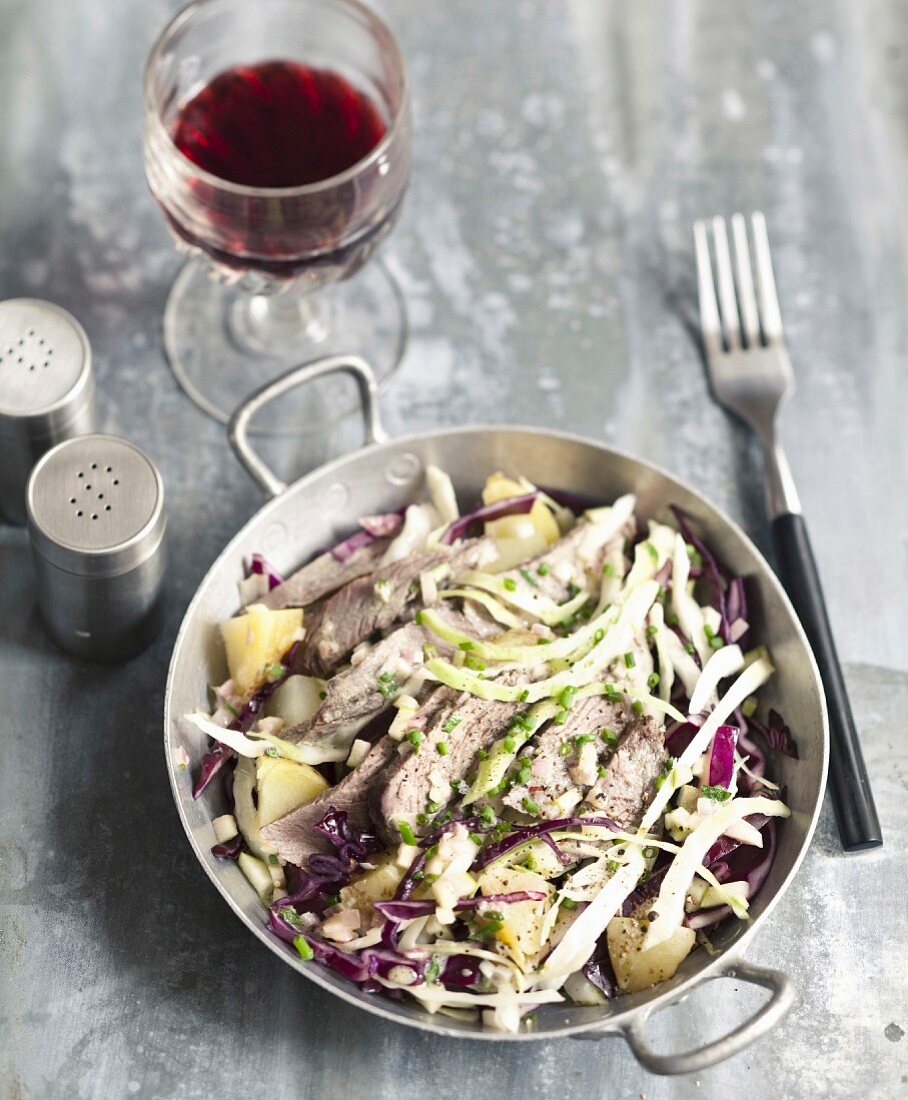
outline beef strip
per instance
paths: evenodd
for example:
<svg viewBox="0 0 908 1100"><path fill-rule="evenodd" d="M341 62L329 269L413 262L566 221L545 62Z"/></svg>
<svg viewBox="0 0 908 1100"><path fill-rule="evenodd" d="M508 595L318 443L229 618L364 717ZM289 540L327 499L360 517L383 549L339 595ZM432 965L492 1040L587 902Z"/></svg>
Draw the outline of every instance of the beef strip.
<svg viewBox="0 0 908 1100"><path fill-rule="evenodd" d="M394 631L372 648L358 664L352 665L327 681L324 702L312 719L282 731L281 736L292 742L317 742L331 737L352 725L363 724L391 705L392 694L380 677L389 675L397 685L402 685L423 662L423 647L430 639L428 632L414 623L409 623Z"/></svg>
<svg viewBox="0 0 908 1100"><path fill-rule="evenodd" d="M325 698L319 710L311 719L282 731L281 737L292 742L315 742L330 738L353 724L354 730L391 706L393 695L379 677L389 675L398 686L402 686L424 662L424 646L431 643L442 656L449 656L455 648L416 623L408 623L395 630L379 642L356 664L338 673L327 682ZM474 638L486 638L501 632L498 624L469 619L454 609L443 607L437 612L453 628Z"/></svg>
<svg viewBox="0 0 908 1100"><path fill-rule="evenodd" d="M631 522L616 535L602 539L597 532L607 532L606 526L592 523L587 518L581 518L570 531L541 554L517 568L504 572L499 576L513 580L521 590L545 596L557 603L562 603L570 597L575 588L598 587L601 577L602 564L609 547L616 542L623 544L633 529ZM540 565L544 569L540 575Z"/></svg>
<svg viewBox="0 0 908 1100"><path fill-rule="evenodd" d="M529 783L513 785L503 797L503 803L520 811L526 798L535 802L543 819L552 819L564 815L566 811L556 800L569 791L577 791L577 803L596 781L595 771L591 776L583 774L590 763L594 769L609 758L629 722L627 711L623 704L608 701L602 694L576 699L568 714L567 720L562 726L550 722L533 738L532 771ZM590 748L575 747L573 738L586 734L592 735L595 739L589 743ZM600 735L605 728L615 734L614 740L604 740ZM563 752L564 745L570 746L570 752Z"/></svg>
<svg viewBox="0 0 908 1100"><path fill-rule="evenodd" d="M369 826L369 814L366 799L368 790L377 775L396 754L398 743L386 735L376 742L358 766L344 777L340 782L311 801L300 806L262 829L262 837L275 847L279 856L298 866L303 866L309 855L317 852L329 854L334 852L330 842L313 828L327 813L331 807L347 812L349 822L355 829Z"/></svg>
<svg viewBox="0 0 908 1100"><path fill-rule="evenodd" d="M360 577L370 573L375 569L391 542L389 538L377 538L354 552L346 561L340 562L330 551L320 555L296 572L257 601L272 609L295 607L307 607Z"/></svg>
<svg viewBox="0 0 908 1100"><path fill-rule="evenodd" d="M433 788L441 788L445 801L452 796L451 782L463 779L474 766L478 748L488 749L505 731L512 718L525 707L521 704L482 700L467 693L458 693L448 688L441 688L430 699L431 713L422 725L423 737L418 748L392 761L378 776L369 793L369 804L373 822L380 835L390 844L399 839L397 822L407 822L418 834L416 815L424 812ZM448 750L447 755L440 755L437 745L444 741Z"/></svg>
<svg viewBox="0 0 908 1100"><path fill-rule="evenodd" d="M419 574L448 563L452 573L481 566L495 555L493 540L483 538L419 553L380 568L346 585L314 610L306 619L306 635L295 662L294 671L304 671L316 676L327 676L348 656L355 646L377 631L387 630L411 605L419 606Z"/></svg>
<svg viewBox="0 0 908 1100"><path fill-rule="evenodd" d="M605 776L599 779L586 798L586 804L626 828L637 827L655 792L655 781L662 772L666 757L663 734L652 717L639 717L629 722L618 747L608 763Z"/></svg>

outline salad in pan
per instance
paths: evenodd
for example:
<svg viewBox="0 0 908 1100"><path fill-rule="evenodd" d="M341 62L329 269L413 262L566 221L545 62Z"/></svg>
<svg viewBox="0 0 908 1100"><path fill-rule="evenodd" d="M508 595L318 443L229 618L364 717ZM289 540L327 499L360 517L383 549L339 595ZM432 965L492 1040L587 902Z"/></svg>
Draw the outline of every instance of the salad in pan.
<svg viewBox="0 0 908 1100"><path fill-rule="evenodd" d="M512 1032L531 1025L537 1005L565 1000L592 1005L669 979L692 949L711 950L708 929L722 920L743 920L773 861L777 822L790 814L778 787L766 774L767 748L796 755L795 743L778 713L757 719L759 689L773 673L770 654L751 639L743 578L729 576L683 513L640 529L632 495L602 506L495 472L486 481L480 508L462 515L449 477L430 467L425 500L391 514L362 517L358 531L284 580L257 554L240 586L242 611L220 625L230 678L212 689L212 710L185 718L212 739L193 782L196 797L213 781L223 783L229 811L214 819L215 857L234 860L262 899L269 927L313 964L331 968L378 996L413 998L430 1011L481 1018L486 1026Z"/></svg>

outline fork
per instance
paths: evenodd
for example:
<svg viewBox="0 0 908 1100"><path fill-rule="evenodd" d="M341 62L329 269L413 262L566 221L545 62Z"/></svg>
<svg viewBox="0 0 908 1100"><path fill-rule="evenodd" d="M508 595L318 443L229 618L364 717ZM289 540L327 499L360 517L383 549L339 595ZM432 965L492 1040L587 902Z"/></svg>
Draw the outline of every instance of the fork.
<svg viewBox="0 0 908 1100"><path fill-rule="evenodd" d="M881 829L827 613L821 585L792 473L775 431L778 412L794 391L794 377L785 342L763 213L755 212L751 216L756 278L751 263L746 219L740 214L731 216L734 268L725 219L721 217L697 221L693 227L702 335L711 387L718 402L741 418L758 436L764 452L767 506L781 576L813 650L827 696L830 731L830 788L841 841L846 852L872 848L882 845ZM712 231L714 270L710 252L710 227Z"/></svg>

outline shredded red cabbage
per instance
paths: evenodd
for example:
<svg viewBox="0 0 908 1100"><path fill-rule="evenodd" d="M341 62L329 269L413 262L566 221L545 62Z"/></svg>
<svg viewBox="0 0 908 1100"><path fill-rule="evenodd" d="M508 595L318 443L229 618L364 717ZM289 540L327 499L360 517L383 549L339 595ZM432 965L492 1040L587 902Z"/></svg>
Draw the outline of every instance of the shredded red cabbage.
<svg viewBox="0 0 908 1100"><path fill-rule="evenodd" d="M236 860L243 849L244 845L243 836L239 834L230 841L216 844L211 848L211 852L215 857L233 860Z"/></svg>
<svg viewBox="0 0 908 1100"><path fill-rule="evenodd" d="M601 826L617 832L621 829L614 821L603 816L578 817L551 820L532 826L519 827L499 841L485 847L480 851L473 865L474 869L480 869L502 856L512 849L535 839L545 840L547 834L564 829L587 826ZM564 860L563 852L558 854Z"/></svg>
<svg viewBox="0 0 908 1100"><path fill-rule="evenodd" d="M362 529L330 548L330 553L338 562L343 563L348 560L359 550L373 542L375 537L367 531Z"/></svg>
<svg viewBox="0 0 908 1100"><path fill-rule="evenodd" d="M588 497L566 490L544 486L540 486L539 490L558 504L571 510L576 516L588 510L599 506L600 502L595 501Z"/></svg>
<svg viewBox="0 0 908 1100"><path fill-rule="evenodd" d="M760 828L765 841L762 848L738 844L730 853L730 859L725 856L713 857L711 848L705 863L722 883L747 881L747 899L752 900L762 887L768 875L775 857L776 841L776 819L764 819ZM692 929L699 930L719 923L732 913L728 905L703 910L689 915L685 918L685 924ZM756 823L756 815L746 820ZM722 838L718 843L729 838Z"/></svg>
<svg viewBox="0 0 908 1100"><path fill-rule="evenodd" d="M360 862L368 856L381 850L383 846L371 828L355 828L350 824L348 812L331 806L324 818L313 827L328 839L335 848L339 859L346 863Z"/></svg>
<svg viewBox="0 0 908 1100"><path fill-rule="evenodd" d="M762 723L752 716L750 720L750 726L761 735L769 748L780 752L795 759L799 759L797 744L788 727L779 713L773 709L769 710L767 724Z"/></svg>
<svg viewBox="0 0 908 1100"><path fill-rule="evenodd" d="M734 774L734 754L739 731L731 725L720 725L716 731L711 744L709 760L708 785L721 787L728 790Z"/></svg>
<svg viewBox="0 0 908 1100"><path fill-rule="evenodd" d="M267 576L269 591L282 583L284 579L270 564L264 556L256 552L244 563L245 576L260 575Z"/></svg>
<svg viewBox="0 0 908 1100"><path fill-rule="evenodd" d="M396 534L403 526L404 508L398 511L362 517L359 520L360 527L374 538L390 537Z"/></svg>
<svg viewBox="0 0 908 1100"><path fill-rule="evenodd" d="M374 908L390 920L397 922L408 920L434 913L437 906L435 902L429 899L424 900L390 901L379 901L374 903ZM476 908L482 904L510 904L525 901L544 901L548 894L538 891L515 891L515 892L461 899L453 906L457 912Z"/></svg>
<svg viewBox="0 0 908 1100"><path fill-rule="evenodd" d="M440 540L443 545L449 545L466 536L480 525L509 515L526 514L531 510L538 496L537 491L523 495L505 499L482 507L459 518L449 525Z"/></svg>

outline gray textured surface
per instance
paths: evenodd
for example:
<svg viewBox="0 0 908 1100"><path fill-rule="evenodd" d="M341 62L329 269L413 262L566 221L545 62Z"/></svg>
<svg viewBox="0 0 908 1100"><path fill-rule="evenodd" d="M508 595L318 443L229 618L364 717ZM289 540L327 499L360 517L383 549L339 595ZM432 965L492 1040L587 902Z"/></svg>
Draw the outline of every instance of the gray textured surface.
<svg viewBox="0 0 908 1100"><path fill-rule="evenodd" d="M229 457L222 433L180 395L160 355L160 315L177 262L141 177L139 100L140 64L171 4L133 0L1 0L0 296L44 295L73 310L91 335L98 367L103 425L147 447L165 475L174 557L172 604L164 635L149 653L118 669L76 664L54 650L38 622L24 533L0 528L0 690L3 702L0 814L0 1092L2 1097L246 1097L463 1097L467 1080L487 1096L727 1097L892 1096L906 1093L905 713L908 701L906 442L908 234L900 199L908 186L908 13L899 1L625 3L615 0L383 3L411 61L417 118L414 188L387 254L409 293L415 332L404 367L384 405L392 431L494 418L570 427L659 461L707 492L765 544L754 452L745 435L709 402L690 324L693 313L689 224L696 215L760 207L767 213L799 392L782 425L811 525L887 836L882 851L844 858L828 811L798 881L749 953L755 961L789 968L801 988L797 1007L769 1039L695 1079L664 1081L643 1074L619 1040L513 1049L442 1042L376 1022L299 981L244 933L196 867L173 811L160 753L160 709L168 652L183 609L207 565L258 499ZM665 1048L717 1033L758 999L720 982L652 1027ZM352 424L282 457L296 471L356 437Z"/></svg>

